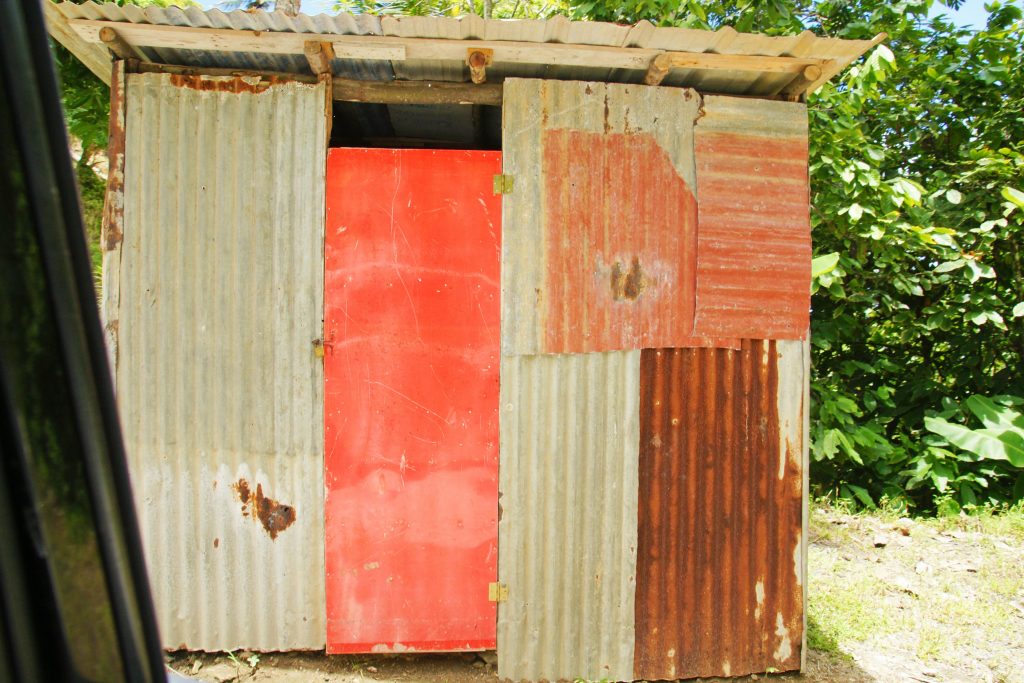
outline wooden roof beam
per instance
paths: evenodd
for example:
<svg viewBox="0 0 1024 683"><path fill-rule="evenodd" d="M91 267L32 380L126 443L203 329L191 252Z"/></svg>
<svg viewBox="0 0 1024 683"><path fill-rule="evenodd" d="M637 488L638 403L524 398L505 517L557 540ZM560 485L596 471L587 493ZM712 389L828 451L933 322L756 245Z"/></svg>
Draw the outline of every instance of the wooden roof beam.
<svg viewBox="0 0 1024 683"><path fill-rule="evenodd" d="M57 41L67 49L98 77L109 86L112 78L112 65L108 51L100 40L90 41L83 39L78 31L70 26L70 22L58 8L56 3L47 1L41 3L49 32Z"/></svg>
<svg viewBox="0 0 1024 683"><path fill-rule="evenodd" d="M335 100L367 103L388 104L452 104L502 106L503 86L499 84L482 84L426 81L385 81L381 82L334 78L333 83L333 96Z"/></svg>

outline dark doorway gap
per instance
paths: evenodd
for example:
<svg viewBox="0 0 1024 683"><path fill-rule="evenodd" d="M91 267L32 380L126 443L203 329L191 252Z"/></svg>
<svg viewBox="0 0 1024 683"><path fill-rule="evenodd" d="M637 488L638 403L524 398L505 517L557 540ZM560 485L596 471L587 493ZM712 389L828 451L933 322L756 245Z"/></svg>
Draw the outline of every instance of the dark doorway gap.
<svg viewBox="0 0 1024 683"><path fill-rule="evenodd" d="M362 147L501 150L501 107L481 105L391 105L334 101L333 116L330 147Z"/></svg>

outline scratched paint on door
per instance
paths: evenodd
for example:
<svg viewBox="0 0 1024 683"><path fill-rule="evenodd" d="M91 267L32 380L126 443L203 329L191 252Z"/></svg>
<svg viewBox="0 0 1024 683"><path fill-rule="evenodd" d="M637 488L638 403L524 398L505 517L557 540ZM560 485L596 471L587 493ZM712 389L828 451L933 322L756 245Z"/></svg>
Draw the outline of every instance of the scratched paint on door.
<svg viewBox="0 0 1024 683"><path fill-rule="evenodd" d="M496 580L498 432L500 197L493 194L493 176L501 171L500 152L419 150L333 149L328 160L325 289L326 588L329 653L476 650L495 647L495 604L488 601L488 583Z"/></svg>

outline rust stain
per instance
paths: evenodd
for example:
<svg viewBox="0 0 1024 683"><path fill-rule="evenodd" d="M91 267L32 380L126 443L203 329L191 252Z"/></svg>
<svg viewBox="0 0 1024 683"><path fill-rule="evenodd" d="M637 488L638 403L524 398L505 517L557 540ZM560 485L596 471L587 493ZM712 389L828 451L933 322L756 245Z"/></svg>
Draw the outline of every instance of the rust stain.
<svg viewBox="0 0 1024 683"><path fill-rule="evenodd" d="M248 516L258 520L273 540L277 535L293 524L296 518L295 507L284 504L265 496L262 489L262 484L257 484L255 494L251 490L249 484L244 478L240 478L232 487L235 491L239 500L242 504L241 509L243 516Z"/></svg>
<svg viewBox="0 0 1024 683"><path fill-rule="evenodd" d="M240 77L226 78L187 74L171 74L170 79L171 84L176 87L202 91L238 93L262 93L277 84L287 82L279 77Z"/></svg>
<svg viewBox="0 0 1024 683"><path fill-rule="evenodd" d="M775 342L744 340L740 351L721 349L659 349L642 351L640 389L640 489L646 492L639 505L636 605L635 678L649 680L671 680L696 677L739 676L774 669L783 671L799 669L803 626L803 591L794 556L802 534L802 466L798 459L788 457L779 478L780 424L777 405L778 359Z"/></svg>
<svg viewBox="0 0 1024 683"><path fill-rule="evenodd" d="M641 266L638 257L634 257L628 271L624 269L622 264L617 261L613 266L611 272L611 286L613 299L617 301L627 300L634 301L639 297L645 287Z"/></svg>
<svg viewBox="0 0 1024 683"><path fill-rule="evenodd" d="M219 538L215 538L213 541L213 546L214 548L218 548L219 546Z"/></svg>

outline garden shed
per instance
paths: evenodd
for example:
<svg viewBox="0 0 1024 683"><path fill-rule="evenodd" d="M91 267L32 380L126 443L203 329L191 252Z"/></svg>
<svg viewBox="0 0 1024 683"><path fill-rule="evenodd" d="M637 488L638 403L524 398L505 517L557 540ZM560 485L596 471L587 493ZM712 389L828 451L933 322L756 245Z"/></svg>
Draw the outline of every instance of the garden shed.
<svg viewBox="0 0 1024 683"><path fill-rule="evenodd" d="M351 15L289 16L274 12L45 3L52 35L111 86L110 167L103 236L103 315L146 556L166 648L394 652L498 649L498 676L514 680L674 679L800 669L805 635L810 245L806 96L878 42L760 35L566 21Z"/></svg>

